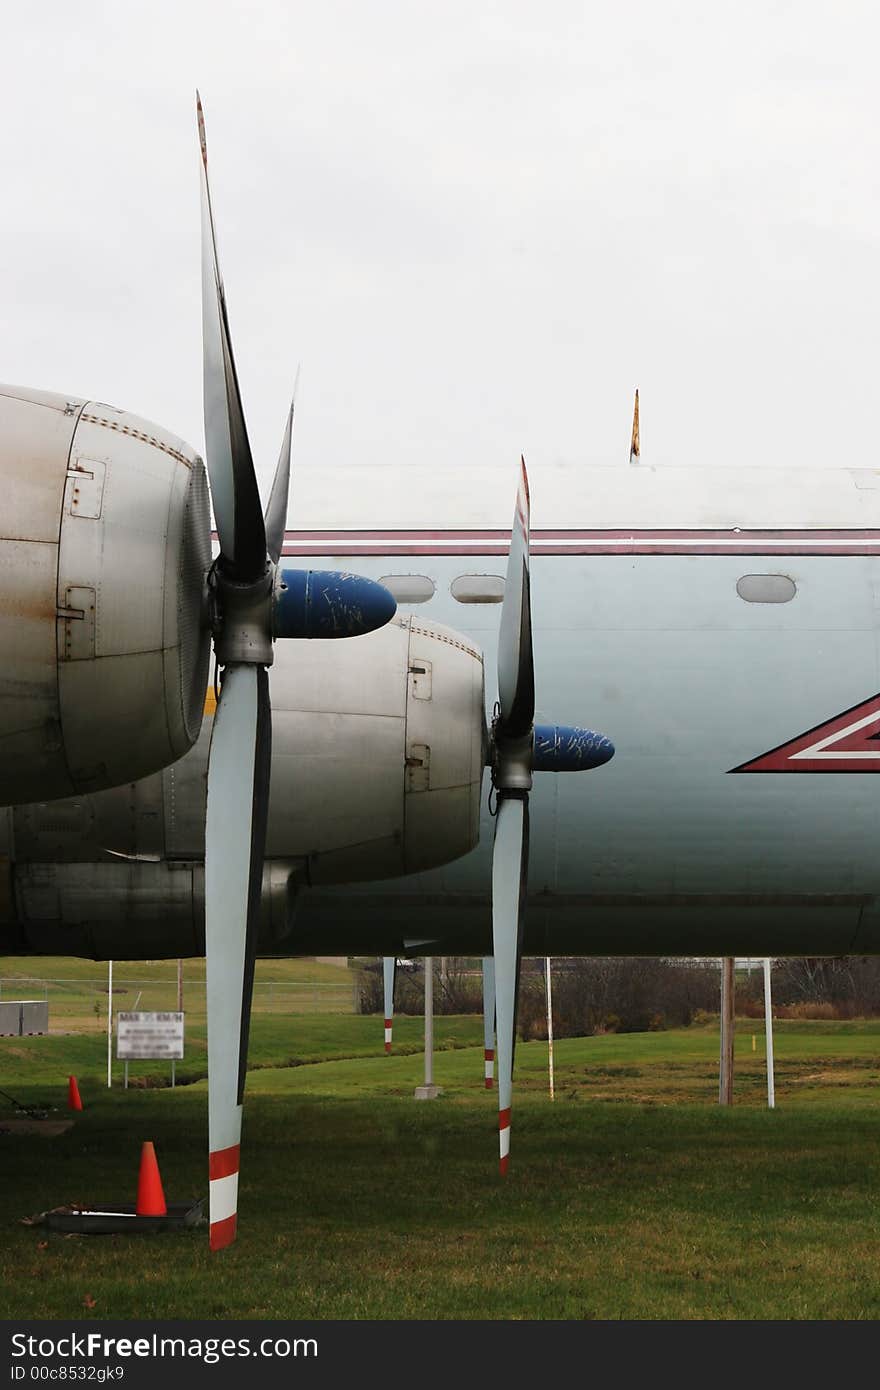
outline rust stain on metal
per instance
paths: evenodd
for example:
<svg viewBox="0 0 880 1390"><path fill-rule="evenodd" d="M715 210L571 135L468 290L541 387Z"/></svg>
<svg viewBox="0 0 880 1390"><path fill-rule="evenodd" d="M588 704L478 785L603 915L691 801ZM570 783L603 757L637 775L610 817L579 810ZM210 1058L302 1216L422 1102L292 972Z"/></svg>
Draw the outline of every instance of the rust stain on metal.
<svg viewBox="0 0 880 1390"><path fill-rule="evenodd" d="M413 621L410 625L411 632L426 636L462 651L472 656L482 664L482 653L465 643L440 632L417 624ZM399 624L405 628L408 624L405 619Z"/></svg>
<svg viewBox="0 0 880 1390"><path fill-rule="evenodd" d="M22 619L39 622L54 622L56 616L55 589L41 595L4 593L3 598L3 619Z"/></svg>
<svg viewBox="0 0 880 1390"><path fill-rule="evenodd" d="M117 421L112 421L89 412L84 411L80 419L126 435L148 444L175 459L189 469L193 468L193 460L186 457L183 453L156 437Z"/></svg>

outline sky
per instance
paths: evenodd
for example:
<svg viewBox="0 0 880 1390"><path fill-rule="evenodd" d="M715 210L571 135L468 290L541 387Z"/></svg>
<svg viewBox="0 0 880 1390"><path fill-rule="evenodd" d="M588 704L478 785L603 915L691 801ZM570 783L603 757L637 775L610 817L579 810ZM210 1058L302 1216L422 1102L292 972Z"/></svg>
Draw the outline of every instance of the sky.
<svg viewBox="0 0 880 1390"><path fill-rule="evenodd" d="M198 169L194 88L200 87L206 116L219 248L243 398L260 479L267 492L297 364L303 364L295 442L295 475L353 465L384 488L416 486L422 468L514 467L523 450L531 468L627 461L633 389L640 386L643 461L649 465L873 466L880 209L876 59L880 14L868 3L589 3L468 0L339 0L231 5L227 1L43 4L7 8L0 65L4 213L0 223L0 380L95 398L143 414L202 449Z"/></svg>

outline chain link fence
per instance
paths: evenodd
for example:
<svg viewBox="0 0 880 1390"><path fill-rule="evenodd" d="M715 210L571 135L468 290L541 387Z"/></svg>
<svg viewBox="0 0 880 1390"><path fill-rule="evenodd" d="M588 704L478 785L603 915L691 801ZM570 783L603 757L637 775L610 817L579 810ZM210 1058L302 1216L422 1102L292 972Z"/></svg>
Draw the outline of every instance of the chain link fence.
<svg viewBox="0 0 880 1390"><path fill-rule="evenodd" d="M106 1030L109 995L108 975L99 976L78 978L49 978L37 975L30 976L0 977L0 1001L23 1000L47 1001L50 1032ZM341 972L340 981L255 981L252 1010L257 1014L291 1015L300 1014L352 1014L359 1011L359 993L357 976ZM122 964L113 967L113 1011L172 1011L178 1008L177 982L174 978L127 978ZM187 979L184 983L182 1004L189 1022L196 1023L206 1016L205 981Z"/></svg>

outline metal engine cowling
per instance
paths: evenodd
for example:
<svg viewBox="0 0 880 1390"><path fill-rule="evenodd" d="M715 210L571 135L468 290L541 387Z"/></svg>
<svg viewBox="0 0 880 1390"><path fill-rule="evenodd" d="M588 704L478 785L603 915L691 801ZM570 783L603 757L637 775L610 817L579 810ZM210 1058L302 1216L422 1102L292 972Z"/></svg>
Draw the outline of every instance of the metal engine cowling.
<svg viewBox="0 0 880 1390"><path fill-rule="evenodd" d="M483 653L456 630L403 613L380 631L346 644L344 652L329 654L314 644L287 672L274 703L274 748L287 747L296 758L296 775L284 780L273 767L268 846L270 855L291 849L305 857L307 883L366 881L410 874L452 861L472 850L479 838L481 784L485 760Z"/></svg>
<svg viewBox="0 0 880 1390"><path fill-rule="evenodd" d="M157 426L103 404L6 386L0 388L0 477L4 484L4 521L0 543L0 804L22 804L95 791L141 778L181 757L194 743L200 730L209 656L209 633L202 617L204 578L210 562L209 500L202 461L186 444Z"/></svg>
<svg viewBox="0 0 880 1390"><path fill-rule="evenodd" d="M469 852L477 844L486 749L482 653L458 632L420 618L400 614L381 630L341 643L302 642L281 648L272 667L273 751L267 858L263 882L260 950L288 949L295 939L296 897L310 885L396 878L447 863ZM206 768L212 720L209 713L196 746L182 759L153 776L92 795L16 808L0 819L0 872L9 854L8 901L0 875L0 944L8 950L135 959L200 953L204 948L203 872Z"/></svg>
<svg viewBox="0 0 880 1390"><path fill-rule="evenodd" d="M452 861L471 850L479 838L480 793L485 759L485 726L482 652L453 629L401 613L379 631L341 643L302 642L278 651L270 676L273 717L272 763L267 850L269 860L296 860L298 883L353 882L396 877ZM123 790L96 799L96 807L114 806L107 818L116 835L104 848L126 853L158 852L171 860L200 859L204 852L204 792L209 720L193 753L162 773L162 843L144 843L136 805L146 805L150 783L137 787L130 814L123 808Z"/></svg>

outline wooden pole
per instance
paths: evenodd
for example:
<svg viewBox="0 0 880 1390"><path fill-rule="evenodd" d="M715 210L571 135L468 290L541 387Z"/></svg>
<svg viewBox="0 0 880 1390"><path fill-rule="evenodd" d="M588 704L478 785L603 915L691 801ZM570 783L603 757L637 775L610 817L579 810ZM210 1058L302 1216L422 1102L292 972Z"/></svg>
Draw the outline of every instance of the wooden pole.
<svg viewBox="0 0 880 1390"><path fill-rule="evenodd" d="M722 958L721 995L721 1027L719 1089L719 1104L730 1106L733 1102L734 1021L734 958Z"/></svg>

